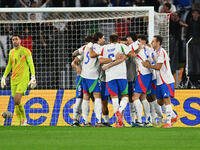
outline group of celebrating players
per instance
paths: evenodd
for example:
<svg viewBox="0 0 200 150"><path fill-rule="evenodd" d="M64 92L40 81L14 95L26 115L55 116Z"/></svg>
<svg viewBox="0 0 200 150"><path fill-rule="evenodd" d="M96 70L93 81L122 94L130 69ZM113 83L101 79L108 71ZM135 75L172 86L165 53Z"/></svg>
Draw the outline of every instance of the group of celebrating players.
<svg viewBox="0 0 200 150"><path fill-rule="evenodd" d="M153 124L162 123L164 128L171 128L174 123L179 119L172 109L170 97L174 97L174 79L172 75L169 63L169 58L165 50L161 47L162 41L162 36L154 36L151 44L147 44L147 37L144 35L137 35L133 33L129 33L126 38L120 39L117 34L110 34L109 44L104 45L104 36L101 32L97 32L92 36L86 36L86 45L81 47L72 54L75 58L72 63L72 67L76 68L77 73L76 100L73 110L73 118L74 120L72 126L79 126L81 114L82 114L84 121L83 126L91 126L88 118L89 110L89 101L91 97L94 102L94 110L97 121L95 126L99 127L104 126L110 126L109 122L108 99L111 98L114 112L117 118L116 124L113 127L124 127L123 117L125 109L129 101L130 105L131 127L151 127L153 122ZM12 40L14 47L9 54L9 60L3 76L1 80L1 88L3 89L6 84L6 78L12 69L11 84L11 89L15 104L15 111L20 125L26 125L27 121L24 108L21 103L21 99L29 85L33 88L36 86L35 71L31 53L27 48L21 46L21 40L19 35L13 35ZM143 107L145 119L144 124L142 121L142 107ZM166 114L166 122L163 118L162 109ZM29 82L29 68L31 72L31 79ZM104 122L102 122L102 115L103 113ZM155 120L158 115L159 121Z"/></svg>
<svg viewBox="0 0 200 150"><path fill-rule="evenodd" d="M80 118L82 113L84 121L83 126L91 126L91 125L88 119L89 109L89 101L91 97L94 102L94 110L97 121L95 126L99 127L104 126L110 126L109 122L108 99L111 98L113 106L113 110L117 118L116 124L113 127L124 127L123 117L125 109L129 101L130 105L131 127L150 127L154 124L163 124L162 128L171 128L174 123L179 119L172 109L170 97L174 97L174 79L172 75L169 62L169 58L165 50L161 47L162 41L162 36L154 36L151 44L147 44L147 37L144 35L137 35L134 33L129 33L126 38L119 39L117 34L110 34L109 44L104 45L104 36L102 32L97 32L92 36L86 36L86 44L75 51L71 55L76 56L72 63L72 67L76 69L77 74L76 89L76 101L73 110L73 121L72 126L80 126ZM142 109L144 111L145 123L142 122ZM166 120L164 120L162 110L166 113ZM104 122L102 122L102 115L103 113ZM155 118L159 117L159 121Z"/></svg>

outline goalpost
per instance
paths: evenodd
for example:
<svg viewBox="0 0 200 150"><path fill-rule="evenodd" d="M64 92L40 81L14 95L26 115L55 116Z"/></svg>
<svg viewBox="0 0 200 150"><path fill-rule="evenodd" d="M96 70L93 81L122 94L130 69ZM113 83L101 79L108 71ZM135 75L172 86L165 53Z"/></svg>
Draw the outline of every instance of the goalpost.
<svg viewBox="0 0 200 150"><path fill-rule="evenodd" d="M107 44L110 33L117 33L121 39L129 33L134 32L137 34L146 34L150 43L154 35L160 34L164 39L163 46L168 52L169 48L169 16L166 14L155 13L153 7L92 7L90 8L0 8L0 75L2 76L7 63L9 50L13 48L11 38L13 33L19 33L22 37L22 45L31 49L36 70L37 88L31 91L24 101L26 112L31 112L28 116L30 119L28 124L37 125L65 125L64 121L70 123L72 116L71 112L72 110L74 99L68 103L69 99L74 97L74 92L69 91L75 88L76 72L71 67L71 63L73 59L71 53L85 43L84 38L88 35L90 35L97 31L103 32ZM12 108L13 103L9 96L10 84L8 79L6 89L0 91L0 97L6 99L4 102L0 102L0 113ZM38 118L40 119L43 115L44 124L37 122ZM33 99L35 105L31 105L30 99ZM126 114L127 124L130 115ZM48 111L44 109L48 107ZM62 90L69 90L67 92ZM2 121L0 125L3 125Z"/></svg>

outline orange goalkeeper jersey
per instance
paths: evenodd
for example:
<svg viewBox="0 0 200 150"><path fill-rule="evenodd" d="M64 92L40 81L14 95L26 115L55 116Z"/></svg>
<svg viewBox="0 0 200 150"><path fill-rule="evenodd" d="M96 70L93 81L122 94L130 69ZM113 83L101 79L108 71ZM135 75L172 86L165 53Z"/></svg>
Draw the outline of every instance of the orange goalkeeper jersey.
<svg viewBox="0 0 200 150"><path fill-rule="evenodd" d="M31 75L35 75L35 70L32 57L30 50L22 46L21 46L17 49L14 48L10 51L9 56L9 60L5 71L4 74L5 78L8 75L12 68L11 84L14 85L19 83L23 81L24 82L28 82L30 77L29 71L29 67L31 71Z"/></svg>

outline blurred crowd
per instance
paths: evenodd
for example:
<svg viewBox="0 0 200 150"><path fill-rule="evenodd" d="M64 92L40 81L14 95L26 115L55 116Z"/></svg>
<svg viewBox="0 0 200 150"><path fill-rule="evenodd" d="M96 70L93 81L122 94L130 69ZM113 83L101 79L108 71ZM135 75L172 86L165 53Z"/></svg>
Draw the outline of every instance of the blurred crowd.
<svg viewBox="0 0 200 150"><path fill-rule="evenodd" d="M200 44L199 46L200 40L200 0L0 0L0 7L43 7L41 8L48 7L105 7L128 6L154 6L155 11L161 13L166 13L170 14L169 33L169 53L172 72L179 83L179 87L187 89L188 85L184 86L188 80L187 75L189 75L185 72L186 56L186 44L193 36L192 46L188 47L191 49L190 53L193 54L189 56L190 64L189 74L191 74L190 83L189 88L200 88L200 61L199 64L196 56L200 56ZM32 38L33 43L36 41L40 47L34 48L39 50L42 47L46 47L48 55L48 49L55 49L51 46L58 47L59 45L51 43L57 43L52 39L57 40L62 39L64 47L75 48L77 47L77 41L83 37L78 37L75 35L81 35L81 30L74 27L80 27L79 25L60 23L54 24L50 23L46 23L40 24L36 23L30 28L22 23L23 29L21 29L25 34L31 32ZM7 35L12 32L12 28L8 24L1 26L1 35ZM42 16L41 13L29 14L28 18L31 20L42 20ZM46 62L47 67L44 68L52 67L49 63L50 61L53 66L59 65L54 63L55 61L50 60ZM0 14L0 19L6 20L6 15L3 13ZM60 36L65 35L59 33L61 32L66 33L67 36L64 38ZM24 41L25 43L31 40L27 37ZM56 19L57 18L56 13L52 16ZM51 58L57 58L54 56L48 56ZM71 46L70 43L74 43L75 45ZM93 26L94 30L97 27ZM50 33L46 31L53 31ZM42 35L40 36L34 36L35 35ZM71 58L67 61L70 62ZM69 41L66 43L63 41ZM27 44L32 46L33 44ZM29 49L33 49L30 46ZM55 54L56 52L52 53L50 54ZM51 76L57 76L56 74ZM43 61L41 56L41 61ZM18 28L20 28L19 24ZM71 56L69 55L67 58Z"/></svg>
<svg viewBox="0 0 200 150"><path fill-rule="evenodd" d="M160 12L164 10L162 10L163 6L163 3L167 2L171 4L172 5L171 10L172 11L176 11L176 8L187 7L191 7L192 3L200 3L200 0L2 0L0 1L1 7L43 7L44 5L50 7L92 7L96 6L99 7L103 7L110 6L108 7L117 6L154 6L155 10L155 11Z"/></svg>

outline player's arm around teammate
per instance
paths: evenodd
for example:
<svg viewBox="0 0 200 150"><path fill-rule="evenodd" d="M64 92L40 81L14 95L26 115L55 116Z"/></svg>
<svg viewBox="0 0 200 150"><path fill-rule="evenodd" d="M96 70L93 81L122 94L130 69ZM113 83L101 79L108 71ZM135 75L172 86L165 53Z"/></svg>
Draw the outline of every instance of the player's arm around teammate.
<svg viewBox="0 0 200 150"><path fill-rule="evenodd" d="M122 116L121 114L123 114L125 108L126 108L128 101L128 85L126 73L126 65L124 60L119 64L111 67L105 71L106 75L106 85L108 89L109 94L111 97L113 104L113 110L117 117L117 122L115 126L116 127L123 127ZM111 63L118 57L118 53L127 55L130 51L130 50L127 46L120 44L119 43L119 38L116 34L112 34L111 36L110 34L110 44L107 45L102 48L103 49L100 57L99 58L100 63L102 64ZM119 97L121 97L121 101L119 105Z"/></svg>
<svg viewBox="0 0 200 150"><path fill-rule="evenodd" d="M134 90L132 98L133 103L132 104L136 110L137 114L137 121L134 126L138 126L142 127L143 126L142 119L142 103L143 105L145 117L145 126L151 126L151 124L148 120L148 119L150 116L150 107L148 102L146 98L146 93L148 88L150 84L150 80L152 77L150 70L144 67L143 67L141 62L147 60L149 57L148 53L145 49L143 43L138 42L140 41L136 41L129 45L132 51L130 52L134 52L136 54L135 61L137 68L137 75L136 80L134 86Z"/></svg>
<svg viewBox="0 0 200 150"><path fill-rule="evenodd" d="M162 41L162 37L158 36L154 36L153 40L152 41L152 45L156 52L157 56L157 61L156 65L151 65L148 61L144 62L143 61L143 66L147 67L148 68L155 69L157 74L157 83L156 96L158 100L158 104L162 106L165 105L167 118L167 122L163 127L167 128L172 126L178 119L178 116L173 112L171 104L171 98L169 97L174 97L174 79L172 74L171 71L169 63L169 58L165 50L161 47Z"/></svg>
<svg viewBox="0 0 200 150"><path fill-rule="evenodd" d="M106 65L104 65L102 67L103 70L106 70L112 67L121 63L126 60L127 56L123 54L120 54L120 56L118 57L118 59L116 59L115 61L113 61L110 63ZM104 60L103 59L102 60L99 60L102 65L104 63ZM117 57L116 57L117 58Z"/></svg>
<svg viewBox="0 0 200 150"><path fill-rule="evenodd" d="M12 96L14 97L15 107L15 111L20 125L25 126L27 123L26 116L24 108L21 103L21 99L22 97L25 93L29 85L30 85L31 88L35 88L36 84L35 75L35 70L32 57L30 50L22 46L21 45L21 40L19 35L13 35L12 40L12 41L14 48L10 51L9 56L9 61L1 81L1 86L3 89L6 84L5 79L11 70L12 70L11 82L11 86ZM30 76L29 72L29 68L31 72L31 79L29 83L29 80Z"/></svg>
<svg viewBox="0 0 200 150"><path fill-rule="evenodd" d="M95 114L98 121L96 122L96 126L101 126L102 124L102 119L101 121L102 113L102 108L101 91L99 75L99 70L100 64L99 64L97 56L100 55L100 48L104 43L104 35L100 32L96 32L93 36L93 40L94 44L90 42L90 43L87 44L87 48L82 52L84 56L83 62L81 75L82 79L83 87L83 95L82 112L85 123L85 125L88 125L89 121L88 120L88 113L90 96L92 93L94 97L95 98L94 107ZM95 55L95 56L93 55L94 53Z"/></svg>

